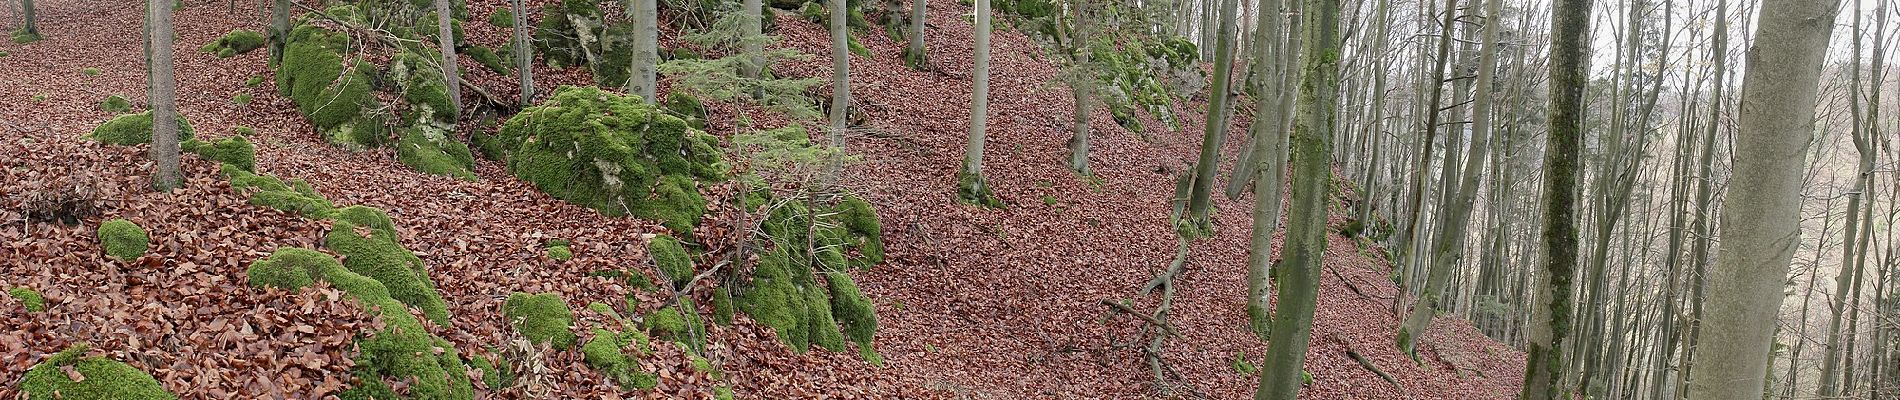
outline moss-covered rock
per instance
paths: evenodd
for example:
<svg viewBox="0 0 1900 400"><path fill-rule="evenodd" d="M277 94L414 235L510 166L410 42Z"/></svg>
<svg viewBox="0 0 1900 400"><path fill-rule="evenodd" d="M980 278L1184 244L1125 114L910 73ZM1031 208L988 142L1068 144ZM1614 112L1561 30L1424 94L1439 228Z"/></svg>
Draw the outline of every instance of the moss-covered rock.
<svg viewBox="0 0 1900 400"><path fill-rule="evenodd" d="M875 211L869 203L856 196L849 196L839 203L836 214L841 221L846 234L847 245L857 250L861 257L855 260L855 266L866 268L882 263L884 259L884 246L881 236L881 224Z"/></svg>
<svg viewBox="0 0 1900 400"><path fill-rule="evenodd" d="M729 291L726 287L722 286L715 289L712 299L713 317L714 322L722 326L727 326L731 325L734 313L734 308L733 299Z"/></svg>
<svg viewBox="0 0 1900 400"><path fill-rule="evenodd" d="M152 137L152 119L151 110L138 113L120 115L98 126L88 137L106 144L117 145L130 145L151 143ZM180 143L193 139L194 132L188 120L182 114L178 114L176 121Z"/></svg>
<svg viewBox="0 0 1900 400"><path fill-rule="evenodd" d="M667 94L665 105L666 110L685 121L695 129L705 129L705 121L707 117L707 108L695 95L679 90L675 90Z"/></svg>
<svg viewBox="0 0 1900 400"><path fill-rule="evenodd" d="M516 377L506 358L491 356L478 355L468 359L466 364L471 368L482 371L482 380L486 387L493 390L512 386Z"/></svg>
<svg viewBox="0 0 1900 400"><path fill-rule="evenodd" d="M311 285L315 280L315 271L323 271L329 268L341 267L341 263L332 256L308 249L288 247L280 247L267 258L253 262L246 271L250 286L273 287L289 290L295 290Z"/></svg>
<svg viewBox="0 0 1900 400"><path fill-rule="evenodd" d="M295 27L289 35L276 77L280 94L290 98L297 106L299 111L334 144L360 149L379 145L384 139L381 116L364 111L378 102L371 92L373 71L364 61L353 61L354 67L346 65L344 56L350 45L350 36L314 25L306 24Z"/></svg>
<svg viewBox="0 0 1900 400"><path fill-rule="evenodd" d="M837 321L843 325L844 331L852 340L862 346L869 346L872 341L877 325L875 310L868 298L864 296L852 279L847 274L828 274L827 278L831 301L831 310Z"/></svg>
<svg viewBox="0 0 1900 400"><path fill-rule="evenodd" d="M518 332L535 344L549 344L557 350L564 350L573 346L577 339L572 330L572 311L565 302L556 293L530 294L517 292L510 295L503 305L502 311L505 318L509 320Z"/></svg>
<svg viewBox="0 0 1900 400"><path fill-rule="evenodd" d="M809 331L808 336L812 344L834 352L846 350L845 340L824 291L801 288L801 293L805 297L806 313L804 324Z"/></svg>
<svg viewBox="0 0 1900 400"><path fill-rule="evenodd" d="M474 163L473 156L468 146L448 136L450 132L445 129L432 123L422 122L409 128L397 145L398 160L404 164L424 173L454 177L460 179L472 181L478 177L473 173Z"/></svg>
<svg viewBox="0 0 1900 400"><path fill-rule="evenodd" d="M594 336L581 347L584 362L591 368L619 384L624 389L649 389L656 386L656 377L642 371L639 367L637 359L628 356L625 349L630 346L634 346L637 355L645 353L644 345L640 343L637 331L630 330L625 333L619 333L606 329L596 328L593 332Z"/></svg>
<svg viewBox="0 0 1900 400"><path fill-rule="evenodd" d="M132 106L128 100L121 96L115 94L109 96L101 102L99 108L104 111L118 113L123 113L131 110ZM147 124L149 127L149 118Z"/></svg>
<svg viewBox="0 0 1900 400"><path fill-rule="evenodd" d="M506 28L513 28L514 16L511 9L507 8L501 8L490 14L487 20L491 26Z"/></svg>
<svg viewBox="0 0 1900 400"><path fill-rule="evenodd" d="M429 277L426 269L418 257L400 244L391 220L382 210L363 206L351 206L336 211L331 231L325 238L325 247L342 256L344 267L353 272L374 279L386 287L393 299L418 309L438 324L447 325L451 319L445 304Z"/></svg>
<svg viewBox="0 0 1900 400"><path fill-rule="evenodd" d="M252 51L265 45L267 40L264 34L254 31L240 29L232 31L212 42L200 48L200 52L215 54L221 58L226 58Z"/></svg>
<svg viewBox="0 0 1900 400"><path fill-rule="evenodd" d="M45 298L39 293L31 288L21 287L16 287L7 290L8 295L21 303L24 308L29 312L41 312L45 310Z"/></svg>
<svg viewBox="0 0 1900 400"><path fill-rule="evenodd" d="M689 233L705 212L706 202L698 193L696 180L724 180L726 168L712 138L633 96L621 95L591 87L563 87L540 105L528 108L505 123L499 134L483 147L492 147L506 159L510 172L554 197L595 209L610 216L630 215L659 221L676 232Z"/></svg>
<svg viewBox="0 0 1900 400"><path fill-rule="evenodd" d="M671 236L662 235L654 238L648 245L648 250L656 267L670 282L670 286L677 288L691 280L695 270L691 257L680 242Z"/></svg>
<svg viewBox="0 0 1900 400"><path fill-rule="evenodd" d="M176 399L175 395L168 392L150 375L126 363L101 357L87 357L88 345L78 345L66 349L44 360L27 371L19 382L19 389L27 400L167 400ZM69 367L80 379L75 379L65 371Z"/></svg>
<svg viewBox="0 0 1900 400"><path fill-rule="evenodd" d="M256 174L244 170L234 165L226 164L221 167L221 173L228 178L233 189L243 193L248 192L251 204L320 219L330 218L335 211L331 202L320 195L306 182L299 179L293 179L287 182L273 176Z"/></svg>
<svg viewBox="0 0 1900 400"><path fill-rule="evenodd" d="M465 54L487 68L496 73L504 76L513 74L513 69L504 57L494 50L484 46L471 46L466 50Z"/></svg>
<svg viewBox="0 0 1900 400"><path fill-rule="evenodd" d="M150 241L146 232L136 224L123 219L114 219L103 222L98 229L97 235L106 255L125 261L130 261L141 257L146 254Z"/></svg>
<svg viewBox="0 0 1900 400"><path fill-rule="evenodd" d="M566 261L572 259L573 255L570 242L562 239L549 240L544 246L547 257L560 261Z"/></svg>
<svg viewBox="0 0 1900 400"><path fill-rule="evenodd" d="M739 301L740 308L755 320L773 329L783 341L795 351L804 352L811 344L806 297L802 291L807 284L798 280L792 269L796 267L785 249L776 249L761 258L752 275L752 286Z"/></svg>
<svg viewBox="0 0 1900 400"><path fill-rule="evenodd" d="M181 144L181 149L198 155L204 159L230 165L245 171L255 171L255 147L245 136L233 136L210 142L195 140L186 141Z"/></svg>

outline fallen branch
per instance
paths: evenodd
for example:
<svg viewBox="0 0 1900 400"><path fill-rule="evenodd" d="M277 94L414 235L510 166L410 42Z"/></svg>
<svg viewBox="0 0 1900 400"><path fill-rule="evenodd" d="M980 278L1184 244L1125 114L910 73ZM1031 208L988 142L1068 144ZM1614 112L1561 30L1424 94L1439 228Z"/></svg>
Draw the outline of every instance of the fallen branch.
<svg viewBox="0 0 1900 400"><path fill-rule="evenodd" d="M1393 377L1379 368L1370 360L1361 354L1353 350L1349 349L1345 353L1357 362L1362 367L1378 376L1387 382L1402 390L1404 388Z"/></svg>
<svg viewBox="0 0 1900 400"><path fill-rule="evenodd" d="M1109 299L1104 299L1099 302L1105 305L1109 306L1114 310L1131 315L1155 327L1163 330L1163 332L1172 337L1180 337L1178 330L1166 322L1144 314L1123 303Z"/></svg>

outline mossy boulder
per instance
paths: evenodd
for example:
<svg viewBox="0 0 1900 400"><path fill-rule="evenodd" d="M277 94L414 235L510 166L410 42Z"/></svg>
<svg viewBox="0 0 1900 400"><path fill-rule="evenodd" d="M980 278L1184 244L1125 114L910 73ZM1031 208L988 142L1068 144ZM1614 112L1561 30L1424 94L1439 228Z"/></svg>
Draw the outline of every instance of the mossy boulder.
<svg viewBox="0 0 1900 400"><path fill-rule="evenodd" d="M861 346L869 346L872 341L877 325L875 310L869 299L863 295L853 280L847 274L828 274L827 279L831 302L831 310L849 338Z"/></svg>
<svg viewBox="0 0 1900 400"><path fill-rule="evenodd" d="M719 181L725 179L726 168L714 137L690 128L686 123L633 96L617 94L590 87L563 87L538 106L528 108L507 121L484 148L496 152L507 161L510 172L556 198L593 208L610 216L630 215L658 221L678 233L689 233L706 211L706 202L698 192L697 181Z"/></svg>
<svg viewBox="0 0 1900 400"><path fill-rule="evenodd" d="M657 377L640 370L637 359L629 356L626 349L632 345L636 356L646 353L644 338L638 331L630 330L622 333L596 327L593 331L594 336L581 347L584 362L591 368L617 383L623 389L651 389L657 385Z"/></svg>
<svg viewBox="0 0 1900 400"><path fill-rule="evenodd" d="M866 268L882 263L885 257L884 246L881 236L881 223L873 207L861 198L854 196L848 196L838 204L835 213L841 221L846 245L857 250L860 258L855 259L855 266Z"/></svg>
<svg viewBox="0 0 1900 400"><path fill-rule="evenodd" d="M22 376L18 387L26 400L171 400L177 397L167 391L150 375L126 363L101 357L87 357L88 345L79 345L65 349L31 368ZM78 380L66 372L68 368L78 376Z"/></svg>
<svg viewBox="0 0 1900 400"><path fill-rule="evenodd" d="M573 346L577 340L572 328L573 314L567 304L556 293L530 294L517 292L510 295L503 305L502 311L505 318L510 321L518 332L535 344L549 344L557 350L564 350Z"/></svg>
<svg viewBox="0 0 1900 400"><path fill-rule="evenodd" d="M243 136L233 136L210 142L195 140L186 141L181 144L181 150L199 155L204 159L229 165L245 171L255 171L256 158L255 153L255 147L250 140Z"/></svg>
<svg viewBox="0 0 1900 400"><path fill-rule="evenodd" d="M24 287L17 287L6 290L8 295L21 303L24 308L29 312L41 312L45 310L45 298L39 293L32 289Z"/></svg>
<svg viewBox="0 0 1900 400"><path fill-rule="evenodd" d="M98 126L88 137L106 144L117 145L130 145L151 143L152 137L152 112L148 110L143 112L117 116ZM176 121L180 143L193 139L194 131L186 117L182 114L178 114Z"/></svg>
<svg viewBox="0 0 1900 400"><path fill-rule="evenodd" d="M131 103L124 97L115 94L109 96L101 102L99 108L104 111L118 113L123 113L132 109ZM149 127L149 119L147 123Z"/></svg>
<svg viewBox="0 0 1900 400"><path fill-rule="evenodd" d="M332 203L320 195L305 181L298 179L285 181L273 176L256 174L230 164L224 164L221 168L221 173L230 179L230 186L241 193L249 193L251 204L320 219L330 218L335 212Z"/></svg>
<svg viewBox="0 0 1900 400"><path fill-rule="evenodd" d="M695 129L705 130L705 124L708 112L706 107L695 95L679 90L674 90L666 95L665 109L669 112L685 121Z"/></svg>
<svg viewBox="0 0 1900 400"><path fill-rule="evenodd" d="M496 73L502 75L509 75L513 74L513 68L506 58L496 51L484 46L470 46L465 52L465 54L487 68Z"/></svg>
<svg viewBox="0 0 1900 400"><path fill-rule="evenodd" d="M377 146L386 139L382 127L385 117L366 110L378 104L372 93L373 68L366 61L352 60L346 65L345 52L350 50L350 38L347 34L330 31L320 26L305 24L296 26L288 36L283 56L276 75L279 92L293 101L304 116L333 143L349 148L358 149Z"/></svg>
<svg viewBox="0 0 1900 400"><path fill-rule="evenodd" d="M690 281L695 271L691 256L679 241L671 236L662 235L654 238L648 245L648 250L656 267L670 282L670 287L679 287Z"/></svg>
<svg viewBox="0 0 1900 400"><path fill-rule="evenodd" d="M376 280L387 288L391 297L401 303L421 310L425 316L439 324L447 325L451 319L445 303L436 289L419 257L401 245L390 218L382 210L363 206L350 206L336 211L331 231L325 238L325 247L344 257L343 266L353 272Z"/></svg>
<svg viewBox="0 0 1900 400"><path fill-rule="evenodd" d="M335 257L309 249L289 247L280 247L267 258L253 262L247 269L247 277L251 286L272 287L289 290L295 290L311 285L315 280L314 272L343 266Z"/></svg>
<svg viewBox="0 0 1900 400"><path fill-rule="evenodd" d="M470 181L478 179L473 172L474 164L473 155L468 146L448 136L450 132L432 124L419 124L409 128L397 145L398 160L404 164L424 173L447 176Z"/></svg>
<svg viewBox="0 0 1900 400"><path fill-rule="evenodd" d="M490 14L487 20L491 26L506 28L512 28L514 21L514 15L511 9L505 8L501 8Z"/></svg>
<svg viewBox="0 0 1900 400"><path fill-rule="evenodd" d="M254 31L240 29L232 31L212 42L200 48L201 52L214 54L221 58L228 58L240 54L244 54L266 45L266 38L264 34Z"/></svg>
<svg viewBox="0 0 1900 400"><path fill-rule="evenodd" d="M136 224L123 219L112 219L102 223L98 229L97 235L106 255L124 261L129 261L137 259L145 255L150 244L149 238L145 230Z"/></svg>

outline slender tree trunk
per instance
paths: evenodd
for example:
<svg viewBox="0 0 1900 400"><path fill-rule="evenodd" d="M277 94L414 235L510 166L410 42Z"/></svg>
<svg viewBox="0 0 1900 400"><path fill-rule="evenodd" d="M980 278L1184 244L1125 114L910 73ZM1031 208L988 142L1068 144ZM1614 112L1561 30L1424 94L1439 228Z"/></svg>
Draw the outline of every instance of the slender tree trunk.
<svg viewBox="0 0 1900 400"><path fill-rule="evenodd" d="M152 114L152 144L149 151L156 168L153 184L155 191L168 192L180 185L180 150L178 116L175 104L177 82L174 75L172 0L147 0L151 55L149 69L149 86L153 92L149 94Z"/></svg>
<svg viewBox="0 0 1900 400"><path fill-rule="evenodd" d="M1221 112L1229 99L1235 35L1237 0L1222 0L1220 4L1220 16L1214 63L1215 67L1201 151L1196 167L1189 205L1189 223L1203 227L1210 226L1209 214L1212 208L1212 194L1217 168L1220 161L1220 153L1227 129L1227 122Z"/></svg>
<svg viewBox="0 0 1900 400"><path fill-rule="evenodd" d="M290 16L291 0L273 0L272 3L270 24L269 28L270 64L274 66L281 61L290 30Z"/></svg>
<svg viewBox="0 0 1900 400"><path fill-rule="evenodd" d="M1251 239L1248 275L1248 289L1247 310L1253 333L1265 340L1269 334L1272 319L1268 306L1272 282L1270 276L1272 236L1280 224L1283 199L1281 188L1285 181L1287 135L1280 128L1283 114L1257 115L1250 128L1255 138L1256 165L1250 168L1259 171L1259 179L1254 181L1256 202L1252 215L1254 233ZM1271 68L1266 79L1257 80L1256 114L1278 111L1278 103L1286 100L1281 91L1285 76L1291 75L1283 69L1291 63L1283 62L1297 58L1270 59L1269 53L1278 53L1279 45L1285 43L1279 10L1282 4L1297 5L1297 1L1262 0L1258 45L1255 56L1264 68Z"/></svg>
<svg viewBox="0 0 1900 400"><path fill-rule="evenodd" d="M845 0L829 0L831 30L833 41L833 91L830 109L830 130L829 134L831 145L840 152L845 149L844 133L847 128L847 119L851 98L849 84L849 66L850 54L848 44L850 31L848 27L847 16L848 12ZM837 178L842 165L842 160L834 159L827 168L831 177Z"/></svg>
<svg viewBox="0 0 1900 400"><path fill-rule="evenodd" d="M959 176L959 195L966 201L981 204L989 203L989 190L982 174L983 156L983 149L986 136L987 118L991 22L990 0L975 0L975 50L972 93L971 122L969 133L969 142Z"/></svg>
<svg viewBox="0 0 1900 400"><path fill-rule="evenodd" d="M1558 381L1562 378L1564 341L1570 334L1572 311L1572 283L1578 258L1578 242L1575 215L1576 170L1580 161L1583 116L1583 96L1588 80L1588 34L1591 14L1591 0L1555 0L1551 24L1549 133L1544 167L1546 171L1544 239L1547 256L1543 273L1538 278L1540 285L1527 359L1527 369L1521 399L1546 400L1558 398L1561 388Z"/></svg>
<svg viewBox="0 0 1900 400"><path fill-rule="evenodd" d="M515 64L520 84L520 104L524 107L533 103L534 95L533 73L532 69L534 56L529 45L527 9L523 0L511 0L513 19L513 40L512 45Z"/></svg>
<svg viewBox="0 0 1900 400"><path fill-rule="evenodd" d="M755 80L760 78L761 72L765 68L763 56L762 29L764 16L763 11L762 0L744 0L742 6L743 17L742 26L744 36L742 50L746 58L741 68L742 76L747 79ZM762 91L756 86L747 91L756 100L762 96Z"/></svg>
<svg viewBox="0 0 1900 400"><path fill-rule="evenodd" d="M1691 399L1735 399L1760 397L1784 278L1797 245L1803 164L1813 133L1815 101L1821 68L1839 1L1764 0L1756 44L1751 49L1743 86L1741 125L1735 152L1734 182L1747 190L1729 191L1720 238L1722 244L1710 283L1705 335L1695 349L1696 362L1717 367L1693 369L1689 382Z"/></svg>
<svg viewBox="0 0 1900 400"><path fill-rule="evenodd" d="M658 40L657 0L631 0L633 16L631 15L635 25L633 44L634 54L632 58L631 77L627 85L627 92L640 95L649 102L657 103L656 92L657 88L656 71Z"/></svg>
<svg viewBox="0 0 1900 400"><path fill-rule="evenodd" d="M1276 268L1283 286L1280 292L1266 362L1261 371L1261 384L1254 398L1264 400L1292 400L1298 396L1318 292L1320 268L1327 245L1326 222L1327 193L1331 174L1331 146L1340 48L1338 28L1339 0L1307 0L1301 17L1305 19L1303 35L1309 45L1303 54L1304 71L1300 94L1299 116L1296 120L1293 138L1294 176L1291 188L1292 208L1281 265Z"/></svg>
<svg viewBox="0 0 1900 400"><path fill-rule="evenodd" d="M23 26L20 32L31 37L38 37L40 34L37 24L36 8L34 0L22 0L23 18Z"/></svg>
<svg viewBox="0 0 1900 400"><path fill-rule="evenodd" d="M1487 23L1485 24L1476 85L1475 106L1471 124L1470 154L1465 163L1453 200L1446 202L1443 220L1438 226L1440 238L1435 244L1427 282L1410 314L1399 328L1397 335L1398 347L1417 360L1416 341L1430 325L1434 315L1445 307L1442 296L1446 282L1454 272L1456 260L1461 257L1472 206L1476 199L1489 146L1490 117L1493 100L1492 82L1496 67L1496 45L1502 7L1501 0L1488 0L1486 7ZM1457 168L1449 164L1453 158L1448 158L1446 168Z"/></svg>
<svg viewBox="0 0 1900 400"><path fill-rule="evenodd" d="M438 45L442 54L442 61L441 72L446 83L448 95L454 114L459 116L462 110L462 104L458 66L456 60L456 51L452 27L451 8L448 0L434 0L437 17L438 33Z"/></svg>
<svg viewBox="0 0 1900 400"><path fill-rule="evenodd" d="M1090 149L1090 121L1093 90L1096 73L1090 62L1090 20L1088 0L1073 0L1071 3L1074 16L1073 40L1070 46L1073 64L1077 72L1074 77L1072 89L1075 105L1072 136L1069 142L1070 156L1068 162L1069 167L1076 172L1086 176L1091 174L1088 161L1088 156Z"/></svg>
<svg viewBox="0 0 1900 400"><path fill-rule="evenodd" d="M927 55L924 38L926 26L926 10L927 0L912 0L912 9L910 35L905 54L907 65L914 69L920 70L924 69L927 62Z"/></svg>
<svg viewBox="0 0 1900 400"><path fill-rule="evenodd" d="M1445 0L1445 16L1441 26L1434 71L1429 82L1430 99L1425 102L1426 107L1422 111L1424 123L1420 128L1423 134L1420 153L1415 163L1411 193L1406 210L1410 215L1399 235L1397 248L1401 254L1396 261L1402 264L1398 267L1410 272L1416 252L1412 250L1417 243L1419 225L1423 217L1425 186L1430 179L1428 172L1433 164L1434 142L1437 135L1446 71L1450 57L1449 52L1453 41L1452 32L1455 21L1457 0ZM1394 299L1402 298L1403 292Z"/></svg>

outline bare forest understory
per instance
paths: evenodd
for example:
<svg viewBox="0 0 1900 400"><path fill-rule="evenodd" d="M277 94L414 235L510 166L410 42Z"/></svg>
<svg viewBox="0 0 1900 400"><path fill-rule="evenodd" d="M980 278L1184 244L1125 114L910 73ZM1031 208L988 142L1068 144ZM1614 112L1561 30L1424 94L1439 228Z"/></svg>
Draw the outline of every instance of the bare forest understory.
<svg viewBox="0 0 1900 400"><path fill-rule="evenodd" d="M1163 371L1150 370L1145 320L1104 304L1123 300L1144 313L1157 307L1161 296L1140 294L1143 284L1169 268L1178 241L1170 217L1174 173L1190 165L1199 149L1202 100L1174 104L1183 131L1143 113L1145 132L1128 132L1101 106L1094 112L1093 182L1064 168L1074 99L1037 45L1015 30L998 29L993 45L988 178L1006 208L983 208L956 202L957 172L969 119L971 44L970 7L951 1L930 2L930 72L905 68L902 43L878 34L860 38L871 55L851 57L853 103L864 115L846 149L863 159L846 167L844 184L875 207L889 257L880 265L850 272L879 315L874 345L885 363L873 366L852 352L792 352L766 327L742 315L729 326L708 323L704 366L679 346L657 346L637 367L658 377L652 390L623 390L583 362L580 350L526 349L500 309L512 292L557 293L573 308L576 326L607 318L582 306L599 301L628 316L645 315L671 299L597 272L652 270L646 242L665 230L656 221L610 216L548 196L489 160L477 160L472 181L422 173L399 163L394 148L353 152L331 145L272 84L265 50L220 59L197 48L237 28L263 31L267 13L256 3L189 0L175 14L179 110L202 140L230 137L241 127L254 128L257 172L304 180L338 207L360 204L387 210L404 245L421 258L454 319L428 327L463 356L512 359L518 382L506 387L476 386L477 396L491 398L714 398L716 387L730 388L740 398L1246 398L1258 379L1239 364L1257 365L1269 346L1249 331L1244 301L1251 201L1217 200L1213 236L1193 242L1167 318L1179 333L1160 348ZM147 146L112 146L81 138L116 114L97 106L108 95L145 99L140 8L119 0L43 0L37 4L42 41L0 46L0 200L0 288L31 288L45 296L44 312L28 312L24 302L0 295L0 396L14 399L26 370L75 343L144 371L181 398L318 398L351 387L357 336L383 323L327 284L294 292L247 285L246 267L281 247L320 248L331 223L251 204L220 175L218 164L187 155L181 189L153 194ZM1523 378L1524 353L1486 337L1461 318L1439 318L1421 338L1418 364L1395 347L1392 270L1381 249L1329 231L1302 399L1513 398ZM78 188L94 191L105 207L72 225L30 221L25 212L30 195ZM108 258L95 235L103 220L135 221L151 235L150 253L129 262ZM716 248L739 228L731 182L705 188L711 210L696 232ZM784 46L826 55L831 41L825 28L781 11L776 24ZM707 132L728 138L742 114L765 126L785 119L748 105L708 102ZM506 1L469 1L468 42L501 48L510 32L482 21ZM518 82L463 57L460 67L470 82L510 103ZM591 83L587 69L536 65L540 90ZM832 68L827 57L775 65L780 75L827 78ZM550 259L541 248L551 238L571 241L572 260ZM1228 137L1229 161L1245 137L1246 104ZM457 137L495 128L476 117L462 119ZM664 31L661 45L676 43L678 32ZM1336 204L1333 225L1350 219Z"/></svg>

